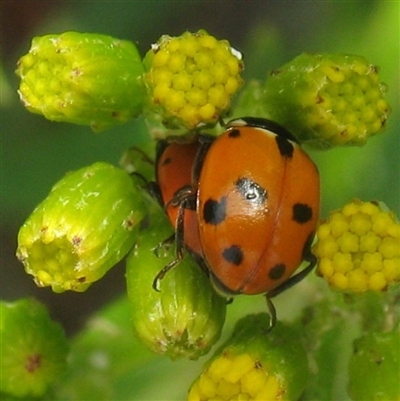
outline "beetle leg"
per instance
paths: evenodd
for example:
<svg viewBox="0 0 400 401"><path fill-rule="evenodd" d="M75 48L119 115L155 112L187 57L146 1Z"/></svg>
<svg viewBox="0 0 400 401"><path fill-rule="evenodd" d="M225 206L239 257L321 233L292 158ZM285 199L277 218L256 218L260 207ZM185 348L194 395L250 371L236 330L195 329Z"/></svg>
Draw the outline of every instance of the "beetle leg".
<svg viewBox="0 0 400 401"><path fill-rule="evenodd" d="M184 199L179 205L176 229L174 234L165 241L170 241L175 240L176 248L175 259L161 269L154 279L152 286L155 291L160 291L160 283L167 273L177 265L183 259L184 245L184 212L186 208L186 203ZM165 242L161 243L164 244Z"/></svg>
<svg viewBox="0 0 400 401"><path fill-rule="evenodd" d="M160 283L161 281L169 271L175 267L181 260L181 258L179 259L177 258L165 266L164 267L164 268L160 270L154 279L152 285L153 289L157 291L158 292L160 292Z"/></svg>
<svg viewBox="0 0 400 401"><path fill-rule="evenodd" d="M265 296L267 302L268 310L270 314L270 325L268 331L272 330L276 323L277 318L276 315L276 310L271 300L271 298L275 297L284 291L290 288L294 285L298 283L302 280L312 271L315 266L317 262L317 258L310 252L305 256L304 260L308 261L309 265L298 273L291 277L285 282L280 285L267 293Z"/></svg>
<svg viewBox="0 0 400 401"><path fill-rule="evenodd" d="M268 292L269 297L272 298L278 295L284 291L290 288L302 280L312 271L315 266L317 262L317 258L311 253L306 256L305 260L309 262L309 265L298 273L291 277L280 285L272 290Z"/></svg>
<svg viewBox="0 0 400 401"><path fill-rule="evenodd" d="M265 298L267 303L268 311L270 316L270 320L268 329L266 330L266 334L267 333L273 329L275 325L277 320L276 309L273 303L270 298L271 298L269 294L265 294Z"/></svg>
<svg viewBox="0 0 400 401"><path fill-rule="evenodd" d="M168 251L175 241L175 233L173 234L161 242L153 249L155 254L158 258L162 257L162 251L164 250Z"/></svg>

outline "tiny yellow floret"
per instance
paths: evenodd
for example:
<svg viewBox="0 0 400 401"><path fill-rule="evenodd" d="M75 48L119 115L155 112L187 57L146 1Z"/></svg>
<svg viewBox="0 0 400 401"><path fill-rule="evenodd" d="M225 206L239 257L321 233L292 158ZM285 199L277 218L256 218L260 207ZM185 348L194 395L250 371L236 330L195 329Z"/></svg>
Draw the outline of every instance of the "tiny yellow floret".
<svg viewBox="0 0 400 401"><path fill-rule="evenodd" d="M254 359L247 354L242 354L235 357L231 362L231 366L229 372L225 375L225 379L229 382L234 383L238 381L243 375L247 373L254 368Z"/></svg>
<svg viewBox="0 0 400 401"><path fill-rule="evenodd" d="M230 367L231 363L229 358L227 357L222 358L222 357L215 360L214 360L209 369L209 376L213 378L213 380L217 380L223 377Z"/></svg>
<svg viewBox="0 0 400 401"><path fill-rule="evenodd" d="M268 375L263 370L259 369L253 369L245 374L242 379L242 390L244 393L248 393L250 397L255 397L261 390L264 386L268 377Z"/></svg>
<svg viewBox="0 0 400 401"><path fill-rule="evenodd" d="M212 361L211 365L205 369L198 379L193 384L188 395L188 401L210 401L219 400L223 401L242 400L247 400L251 401L262 400L279 401L284 399L285 392L280 380L277 376L269 374L261 364L250 355L246 353L235 355L225 352Z"/></svg>

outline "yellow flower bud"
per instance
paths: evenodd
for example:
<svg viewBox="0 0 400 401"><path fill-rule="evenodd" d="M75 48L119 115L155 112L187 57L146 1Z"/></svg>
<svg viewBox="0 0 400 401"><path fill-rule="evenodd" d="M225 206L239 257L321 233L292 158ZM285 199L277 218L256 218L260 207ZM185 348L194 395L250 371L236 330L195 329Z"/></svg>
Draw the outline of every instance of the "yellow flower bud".
<svg viewBox="0 0 400 401"><path fill-rule="evenodd" d="M313 252L319 259L317 271L333 288L358 293L369 290L382 291L400 281L400 225L393 214L374 202L364 202L356 200L331 213L328 220L321 224L317 232L317 241L313 248Z"/></svg>

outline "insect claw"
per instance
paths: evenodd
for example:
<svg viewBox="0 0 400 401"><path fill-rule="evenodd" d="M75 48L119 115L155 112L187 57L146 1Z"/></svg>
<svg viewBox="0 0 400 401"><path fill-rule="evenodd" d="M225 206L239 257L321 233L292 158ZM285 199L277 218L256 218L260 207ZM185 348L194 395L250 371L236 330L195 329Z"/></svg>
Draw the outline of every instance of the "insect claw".
<svg viewBox="0 0 400 401"><path fill-rule="evenodd" d="M161 270L154 279L152 285L153 290L155 290L157 292L161 292L160 288L160 284L162 277L159 276L162 274L159 274L163 272Z"/></svg>

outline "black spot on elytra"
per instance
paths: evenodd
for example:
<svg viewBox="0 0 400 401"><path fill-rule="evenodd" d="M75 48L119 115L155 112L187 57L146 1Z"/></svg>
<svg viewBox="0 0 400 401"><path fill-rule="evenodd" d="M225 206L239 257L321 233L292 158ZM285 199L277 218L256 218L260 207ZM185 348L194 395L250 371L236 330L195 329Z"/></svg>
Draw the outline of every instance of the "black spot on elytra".
<svg viewBox="0 0 400 401"><path fill-rule="evenodd" d="M244 257L243 252L240 247L236 245L233 245L228 248L224 249L222 253L223 258L228 262L235 265L240 265L242 262Z"/></svg>
<svg viewBox="0 0 400 401"><path fill-rule="evenodd" d="M165 158L162 162L162 165L167 165L171 163L172 161L173 160L169 157Z"/></svg>
<svg viewBox="0 0 400 401"><path fill-rule="evenodd" d="M236 138L241 136L240 131L239 129L232 129L231 131L230 129L228 136L232 138Z"/></svg>
<svg viewBox="0 0 400 401"><path fill-rule="evenodd" d="M203 209L203 217L204 221L208 224L217 225L224 221L226 217L227 197L221 197L220 201L209 199L205 202Z"/></svg>
<svg viewBox="0 0 400 401"><path fill-rule="evenodd" d="M288 158L292 158L293 154L294 148L293 144L285 137L281 135L276 135L275 139L280 153L282 157Z"/></svg>
<svg viewBox="0 0 400 401"><path fill-rule="evenodd" d="M296 222L300 224L304 224L312 219L313 212L311 207L310 206L306 204L297 203L293 205L293 212L292 219Z"/></svg>
<svg viewBox="0 0 400 401"><path fill-rule="evenodd" d="M277 264L270 269L268 273L268 277L273 280L277 280L281 278L284 274L286 269L286 266L283 264Z"/></svg>
<svg viewBox="0 0 400 401"><path fill-rule="evenodd" d="M235 183L236 187L245 200L249 201L255 204L261 205L266 201L267 197L267 191L262 187L258 184L249 178L244 177L238 179Z"/></svg>

